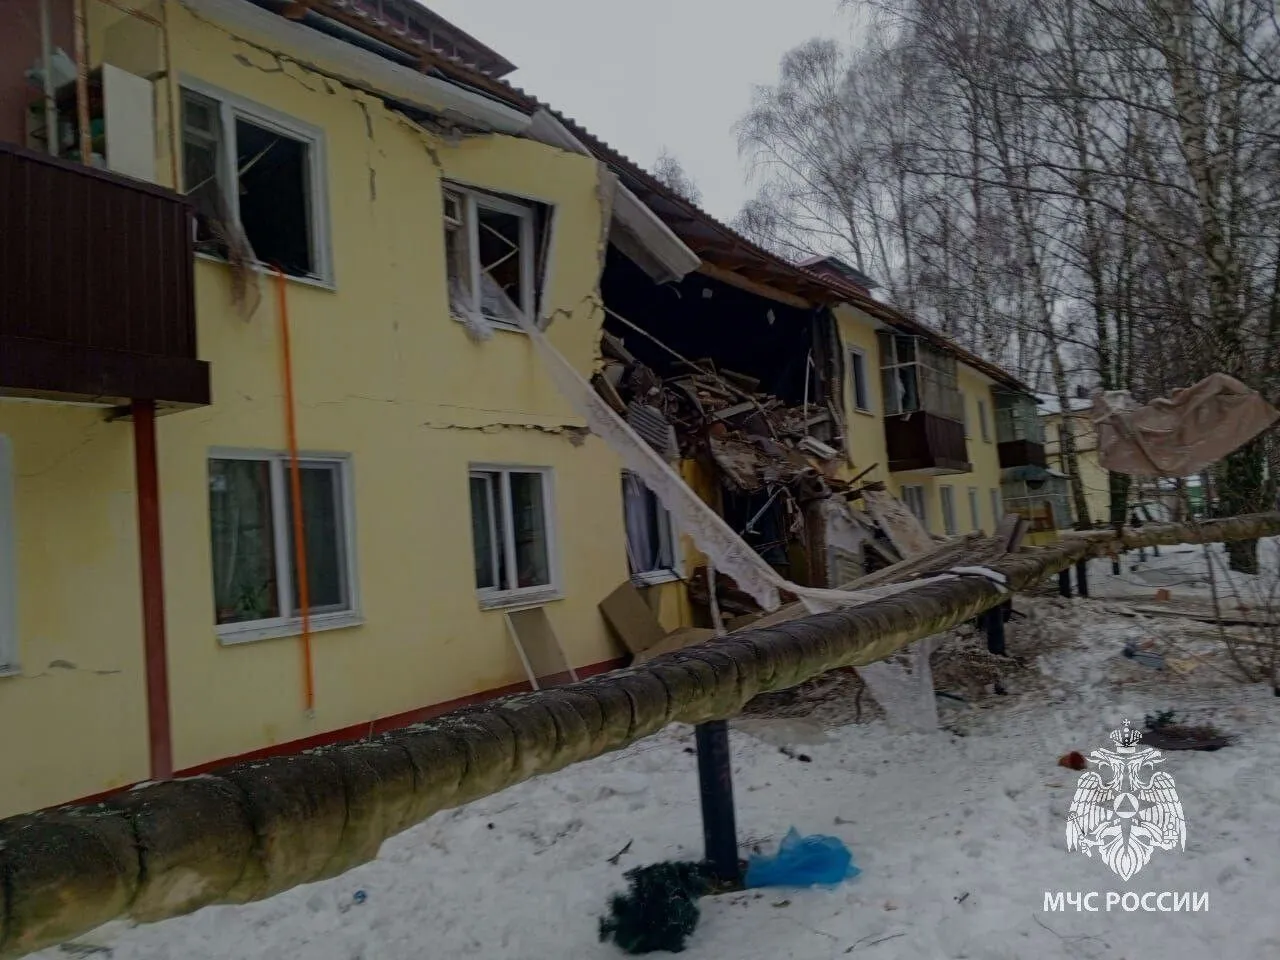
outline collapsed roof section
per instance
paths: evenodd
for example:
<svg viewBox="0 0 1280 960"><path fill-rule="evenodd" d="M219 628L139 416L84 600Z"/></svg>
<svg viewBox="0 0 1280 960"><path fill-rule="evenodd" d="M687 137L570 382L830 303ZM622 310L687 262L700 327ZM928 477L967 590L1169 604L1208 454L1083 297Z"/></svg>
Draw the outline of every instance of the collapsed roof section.
<svg viewBox="0 0 1280 960"><path fill-rule="evenodd" d="M474 55L467 59L436 48L420 28L372 15L368 0L180 0L185 6L226 26L242 27L315 53L318 58L339 68L336 78L388 100L393 106L437 118L458 128L528 136L576 152L587 152L608 165L620 182L610 240L660 283L679 279L694 270L800 310L847 303L881 324L925 338L1005 389L1031 394L1030 388L1004 370L966 350L929 327L872 298L866 288L832 270L792 264L763 249L665 186L648 172L573 121L500 78L506 71L501 64L485 68Z"/></svg>

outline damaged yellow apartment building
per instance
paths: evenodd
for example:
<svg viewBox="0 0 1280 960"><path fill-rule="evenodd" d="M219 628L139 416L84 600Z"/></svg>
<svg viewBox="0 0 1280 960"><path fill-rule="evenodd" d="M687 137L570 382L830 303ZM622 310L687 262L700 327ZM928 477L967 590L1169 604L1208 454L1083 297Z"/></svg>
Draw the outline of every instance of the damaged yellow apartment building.
<svg viewBox="0 0 1280 960"><path fill-rule="evenodd" d="M56 804L252 756L365 735L529 685L589 675L624 663L625 650L598 607L621 583L637 584L665 627L698 624L692 544L562 395L519 325L532 320L582 376L606 383L623 416L792 579L830 580L832 564L799 551L768 503L779 484L810 483L817 468L798 466L797 448L835 482L881 479L939 535L993 526L1003 467L1044 457L1037 437L1001 437L1001 416L1030 396L1019 382L884 305L831 262L794 266L765 253L678 198L584 130L501 80L512 64L414 2L165 0L125 9L95 0L16 0L36 23L47 17L48 43L16 30L0 41L0 611L0 722L24 735L4 740L0 815ZM617 376L610 349L669 382L713 368L735 372L744 398L773 390L786 409L802 409L804 443L764 451L792 473L727 486L713 450L691 455L687 429ZM710 340L689 343L668 327L674 302L703 316ZM722 418L724 450L750 433L733 415Z"/></svg>

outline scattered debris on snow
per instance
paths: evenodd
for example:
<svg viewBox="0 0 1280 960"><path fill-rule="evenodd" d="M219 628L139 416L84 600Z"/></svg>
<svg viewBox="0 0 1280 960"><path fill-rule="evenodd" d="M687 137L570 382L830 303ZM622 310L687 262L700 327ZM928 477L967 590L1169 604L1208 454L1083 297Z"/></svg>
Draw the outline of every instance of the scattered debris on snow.
<svg viewBox="0 0 1280 960"><path fill-rule="evenodd" d="M777 842L780 823L794 823L801 834L830 833L845 844L863 873L837 887L789 890L783 898L747 891L700 898L701 920L687 942L684 957L769 960L969 958L978 960L1109 958L1191 960L1210 954L1253 959L1280 955L1271 893L1280 883L1280 706L1269 684L1241 682L1210 625L1176 618L1142 619L1122 614L1123 601L1072 600L1046 595L1016 599L1021 617L1008 624L1008 658L990 658L973 631L956 630L933 656L938 687L966 699L948 718L949 732L905 732L877 719L868 696L859 724L850 703L859 686L855 673L839 671L788 693L758 699L732 727L734 785L742 850ZM111 924L86 939L120 960L421 960L423 956L499 960L618 958L617 946L599 943L596 926L609 891L622 889L632 864L701 859L702 838L691 728L676 726L630 747L442 814L386 843L378 859L342 876L244 906L219 906L155 925ZM1159 854L1126 886L1099 861L1068 853L1063 833L1077 778L1075 762L1059 766L1054 758L1089 755L1127 717L1134 724L1173 710L1179 725L1231 731L1232 749L1167 753L1161 766L1174 778L1187 820L1187 850ZM1201 912L1045 912L1046 892L1207 892L1209 909ZM1124 644L1152 639L1166 657L1196 658L1197 669L1153 671L1123 656ZM1092 577L1097 588L1111 579L1104 560ZM66 960L68 951L48 950L38 960ZM986 693L995 674L1009 694Z"/></svg>

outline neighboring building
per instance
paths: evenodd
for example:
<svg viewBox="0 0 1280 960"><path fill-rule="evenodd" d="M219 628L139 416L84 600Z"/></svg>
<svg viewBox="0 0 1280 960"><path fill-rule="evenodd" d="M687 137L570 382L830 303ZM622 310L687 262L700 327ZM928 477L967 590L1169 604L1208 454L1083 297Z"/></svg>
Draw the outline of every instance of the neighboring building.
<svg viewBox="0 0 1280 960"><path fill-rule="evenodd" d="M1040 418L1045 439L1045 454L1050 466L1064 474L1069 474L1062 448L1063 431L1070 428L1075 444L1078 468L1090 514L1089 525L1107 524L1110 520L1109 473L1098 463L1097 435L1087 414L1093 405L1090 399L1078 396L1070 397L1068 411L1064 418L1057 396L1042 393L1039 398ZM1071 516L1074 520L1073 500L1071 510Z"/></svg>

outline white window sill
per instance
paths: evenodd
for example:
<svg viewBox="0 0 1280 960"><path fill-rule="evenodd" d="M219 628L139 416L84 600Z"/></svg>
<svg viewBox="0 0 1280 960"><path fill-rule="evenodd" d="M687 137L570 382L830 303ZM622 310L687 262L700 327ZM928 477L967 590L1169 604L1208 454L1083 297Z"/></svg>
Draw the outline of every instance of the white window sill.
<svg viewBox="0 0 1280 960"><path fill-rule="evenodd" d="M14 663L12 664L0 664L0 679L11 677L22 676L22 669L20 664Z"/></svg>
<svg viewBox="0 0 1280 960"><path fill-rule="evenodd" d="M503 320L499 320L485 316L485 320L495 331L519 334L523 334L525 330L515 321ZM466 320L451 312L450 315L453 320L460 324L465 324Z"/></svg>
<svg viewBox="0 0 1280 960"><path fill-rule="evenodd" d="M556 587L545 587L541 588L528 588L524 590L505 592L481 592L478 596L479 605L482 610L491 610L530 606L536 606L563 599L563 593Z"/></svg>
<svg viewBox="0 0 1280 960"><path fill-rule="evenodd" d="M870 408L858 407L856 406L853 408L855 413L874 418L875 416L874 412Z"/></svg>
<svg viewBox="0 0 1280 960"><path fill-rule="evenodd" d="M678 572L668 569L649 571L631 575L631 582L637 586L656 586L668 583L682 581L682 577Z"/></svg>
<svg viewBox="0 0 1280 960"><path fill-rule="evenodd" d="M301 276L284 273L284 277L288 281L302 285L332 291L337 291L333 280L317 276ZM230 267L229 261L222 257L202 251L196 251L195 256L199 260ZM275 269L260 263L250 264L250 269L262 276L275 277Z"/></svg>
<svg viewBox="0 0 1280 960"><path fill-rule="evenodd" d="M217 628L218 642L223 645L232 645L263 640L302 635L302 622L300 618L294 618L285 622L263 625L253 622L222 625ZM309 626L312 633L341 629L362 625L365 621L359 612L349 611L340 613L320 614L311 618Z"/></svg>

